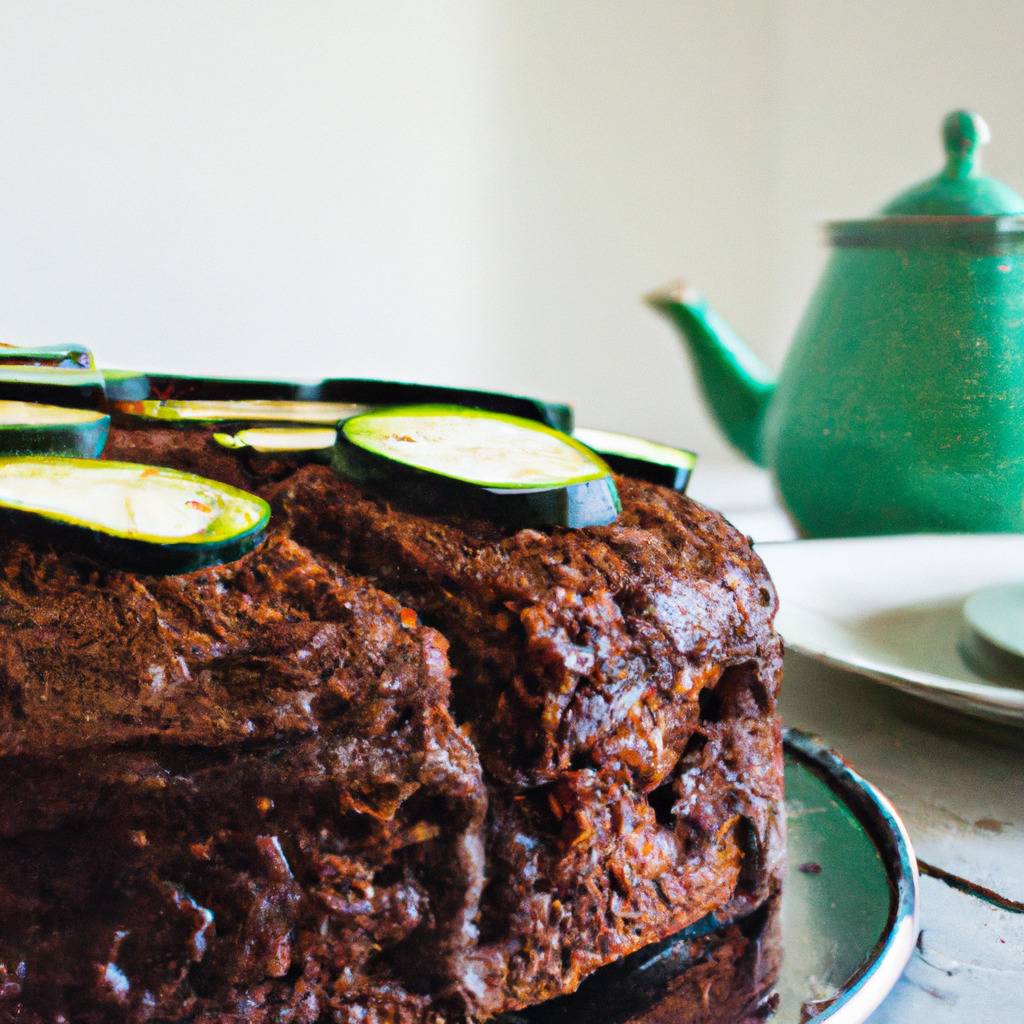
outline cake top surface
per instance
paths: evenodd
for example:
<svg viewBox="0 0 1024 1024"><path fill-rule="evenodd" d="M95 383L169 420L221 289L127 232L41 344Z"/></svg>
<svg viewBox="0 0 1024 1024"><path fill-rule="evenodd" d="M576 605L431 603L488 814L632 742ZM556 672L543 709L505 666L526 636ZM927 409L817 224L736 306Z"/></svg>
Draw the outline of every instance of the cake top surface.
<svg viewBox="0 0 1024 1024"><path fill-rule="evenodd" d="M623 511L614 525L576 530L513 529L485 519L412 511L376 492L345 482L323 467L306 467L267 492L281 523L313 550L328 551L417 609L449 638L460 674L454 691L457 710L479 730L482 754L494 775L525 784L538 784L572 765L619 763L654 783L669 770L693 724L699 692L730 666L757 660L777 673L782 654L772 624L777 602L774 588L750 543L720 516L678 493L646 483L620 478Z"/></svg>
<svg viewBox="0 0 1024 1024"><path fill-rule="evenodd" d="M314 733L356 708L365 719L381 715L381 729L405 702L448 701L447 643L434 631L419 627L415 613L359 579L343 575L279 532L236 562L180 576L149 577L109 570L16 537L0 540L0 754L47 754L78 747L143 743L215 746Z"/></svg>
<svg viewBox="0 0 1024 1024"><path fill-rule="evenodd" d="M420 625L414 607L458 645L465 685L456 708L465 719L492 720L528 763L513 770L524 780L537 781L583 755L592 759L623 758L657 777L673 758L672 724L660 721L661 709L695 693L730 663L777 657L774 589L750 544L721 517L675 491L620 477L623 513L609 526L580 529L518 529L479 517L412 510L371 488L345 481L324 466L305 466L262 488L274 506L273 533L259 548L235 562L185 575L154 577L114 571L14 535L0 540L0 754L42 754L97 745L147 744L219 746L310 734L333 726L344 708L447 698L449 674L446 637ZM524 685L535 694L540 712L522 717L508 705ZM493 666L494 685L481 687L470 681L482 661ZM203 461L199 449L181 444L190 462ZM657 720L650 730L640 721L645 707Z"/></svg>

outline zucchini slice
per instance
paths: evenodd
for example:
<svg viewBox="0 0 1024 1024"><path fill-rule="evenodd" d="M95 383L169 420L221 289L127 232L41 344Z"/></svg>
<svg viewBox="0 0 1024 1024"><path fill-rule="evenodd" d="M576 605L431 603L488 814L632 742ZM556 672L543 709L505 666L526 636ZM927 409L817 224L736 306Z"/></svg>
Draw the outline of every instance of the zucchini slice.
<svg viewBox="0 0 1024 1024"><path fill-rule="evenodd" d="M184 401L191 400L269 400L296 401L317 399L317 384L312 382L282 381L251 378L205 377L187 375L146 372L150 387L148 393L137 397L144 398Z"/></svg>
<svg viewBox="0 0 1024 1024"><path fill-rule="evenodd" d="M492 392L435 385L381 380L340 378L321 381L315 395L322 401L341 401L376 407L418 404L447 404L494 411L537 421L561 431L572 432L573 412L570 406L531 398Z"/></svg>
<svg viewBox="0 0 1024 1024"><path fill-rule="evenodd" d="M109 432L110 418L101 412L19 401L0 400L0 456L21 455L52 455L97 458L103 450Z"/></svg>
<svg viewBox="0 0 1024 1024"><path fill-rule="evenodd" d="M185 425L224 423L257 424L283 423L333 425L366 409L363 405L339 402L252 399L240 400L190 399L180 400L117 401L111 404L115 411L124 415L159 421L166 424Z"/></svg>
<svg viewBox="0 0 1024 1024"><path fill-rule="evenodd" d="M69 368L28 365L9 365L0 359L0 399L20 401L32 401L79 408L95 408L101 405L105 396L103 377L95 368Z"/></svg>
<svg viewBox="0 0 1024 1024"><path fill-rule="evenodd" d="M258 427L244 429L235 434L223 433L213 433L214 440L223 447L235 450L246 450L261 454L283 454L316 455L326 453L328 457L336 441L337 433L335 427L302 427L282 426L278 427Z"/></svg>
<svg viewBox="0 0 1024 1024"><path fill-rule="evenodd" d="M108 401L134 401L147 399L151 391L151 383L149 377L141 371L113 369L103 369L101 371Z"/></svg>
<svg viewBox="0 0 1024 1024"><path fill-rule="evenodd" d="M166 468L111 461L41 457L0 458L0 513L11 525L61 541L120 568L151 574L180 573L235 560L262 540L270 515L270 507L261 498L230 486L184 472Z"/></svg>
<svg viewBox="0 0 1024 1024"><path fill-rule="evenodd" d="M584 527L614 522L622 508L608 466L593 451L564 433L530 419L456 405L438 404L394 407L356 415L340 425L333 459L336 470L349 478L395 486L410 497L431 506L492 516L517 525Z"/></svg>
<svg viewBox="0 0 1024 1024"><path fill-rule="evenodd" d="M690 451L676 448L631 435L583 427L575 429L573 436L603 457L614 470L620 474L646 480L684 493L692 471L696 463L697 455Z"/></svg>
<svg viewBox="0 0 1024 1024"><path fill-rule="evenodd" d="M92 369L95 365L91 351L86 347L71 345L17 346L0 342L0 365L42 366L59 368Z"/></svg>

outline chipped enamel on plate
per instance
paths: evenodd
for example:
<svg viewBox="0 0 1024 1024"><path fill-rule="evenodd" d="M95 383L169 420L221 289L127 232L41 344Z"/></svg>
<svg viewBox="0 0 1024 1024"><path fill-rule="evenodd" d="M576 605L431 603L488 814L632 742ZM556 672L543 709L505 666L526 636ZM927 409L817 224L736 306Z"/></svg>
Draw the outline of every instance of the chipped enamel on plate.
<svg viewBox="0 0 1024 1024"><path fill-rule="evenodd" d="M1024 575L1024 534L891 536L834 540L812 540L758 545L757 549L775 582L781 606L775 623L787 643L787 648L967 714L1024 727L1024 682L1019 686L996 683L969 668L960 654L964 604L971 595L986 587L1019 583Z"/></svg>

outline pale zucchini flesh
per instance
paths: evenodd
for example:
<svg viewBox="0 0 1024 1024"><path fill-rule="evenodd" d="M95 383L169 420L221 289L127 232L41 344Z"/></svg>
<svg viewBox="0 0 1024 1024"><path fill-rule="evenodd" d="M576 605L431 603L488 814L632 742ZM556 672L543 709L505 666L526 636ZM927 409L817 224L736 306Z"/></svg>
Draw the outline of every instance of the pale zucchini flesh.
<svg viewBox="0 0 1024 1024"><path fill-rule="evenodd" d="M218 482L171 469L131 463L85 459L26 457L0 459L0 511L40 525L73 530L75 536L91 538L94 547L124 567L168 571L185 571L233 559L257 542L269 519L269 505L256 496Z"/></svg>
<svg viewBox="0 0 1024 1024"><path fill-rule="evenodd" d="M588 449L560 432L523 418L450 406L420 406L378 411L346 420L341 429L349 441L366 451L417 469L489 489L548 489L598 479L608 474L608 467Z"/></svg>
<svg viewBox="0 0 1024 1024"><path fill-rule="evenodd" d="M214 440L223 447L235 450L249 449L260 454L317 452L331 449L336 442L337 432L334 427L259 427L244 429L234 434L214 433Z"/></svg>
<svg viewBox="0 0 1024 1024"><path fill-rule="evenodd" d="M696 453L631 435L591 428L579 427L574 432L574 437L601 454L616 454L685 469L692 469L696 461Z"/></svg>
<svg viewBox="0 0 1024 1024"><path fill-rule="evenodd" d="M0 400L0 429L15 428L29 426L63 426L93 423L105 418L105 414L96 410L71 408L40 403L11 400Z"/></svg>
<svg viewBox="0 0 1024 1024"><path fill-rule="evenodd" d="M0 455L54 455L96 457L102 452L109 432L109 416L95 410L70 408L39 403L0 399Z"/></svg>
<svg viewBox="0 0 1024 1024"><path fill-rule="evenodd" d="M683 492L698 458L694 452L631 435L591 428L580 427L575 430L573 436L601 455L614 470L625 475L647 480Z"/></svg>
<svg viewBox="0 0 1024 1024"><path fill-rule="evenodd" d="M514 526L549 526L580 527L604 525L613 521L622 509L609 467L594 452L565 434L539 422L509 415L451 405L422 405L380 410L355 417L340 424L333 462L340 474L400 491L404 497L426 511L488 516Z"/></svg>
<svg viewBox="0 0 1024 1024"><path fill-rule="evenodd" d="M352 403L255 399L241 400L190 399L186 400L151 400L114 402L113 408L122 414L171 423L214 423L218 422L253 423L299 423L331 425L364 411L366 407Z"/></svg>

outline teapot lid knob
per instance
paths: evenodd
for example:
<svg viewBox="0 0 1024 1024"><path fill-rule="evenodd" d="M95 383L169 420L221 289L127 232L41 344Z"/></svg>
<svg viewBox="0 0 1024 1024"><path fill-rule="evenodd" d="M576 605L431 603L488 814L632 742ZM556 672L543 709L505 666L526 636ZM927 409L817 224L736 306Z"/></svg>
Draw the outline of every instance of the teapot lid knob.
<svg viewBox="0 0 1024 1024"><path fill-rule="evenodd" d="M1024 198L1002 182L984 175L981 171L981 147L991 139L988 125L980 115L966 110L957 110L947 115L942 124L942 134L946 155L945 165L939 173L921 182L899 195L882 208L881 215L889 217L925 216L932 217L992 217L1024 215Z"/></svg>
<svg viewBox="0 0 1024 1024"><path fill-rule="evenodd" d="M970 177L980 170L981 160L980 147L990 141L991 133L986 121L978 114L965 110L951 112L943 121L942 131L947 160L943 173L944 177L954 180L960 180Z"/></svg>

